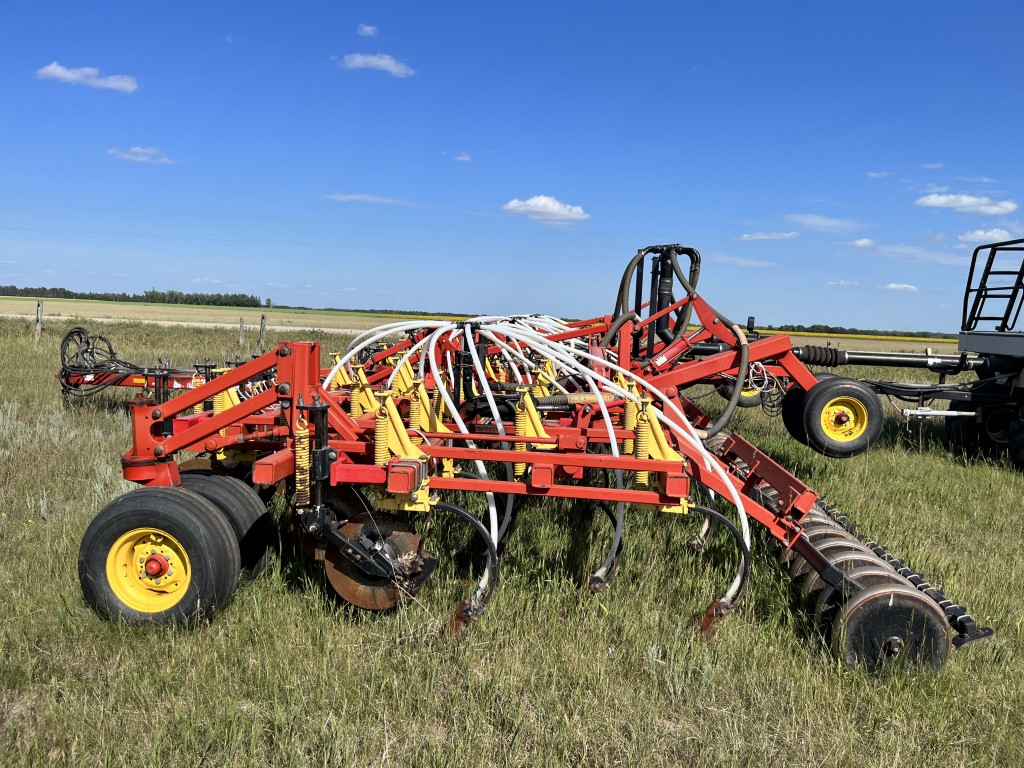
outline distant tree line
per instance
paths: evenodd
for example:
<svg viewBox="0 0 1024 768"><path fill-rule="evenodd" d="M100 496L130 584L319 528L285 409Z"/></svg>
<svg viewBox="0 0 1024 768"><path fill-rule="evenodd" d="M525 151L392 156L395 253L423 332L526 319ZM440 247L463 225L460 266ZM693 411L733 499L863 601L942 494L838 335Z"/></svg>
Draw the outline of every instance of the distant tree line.
<svg viewBox="0 0 1024 768"><path fill-rule="evenodd" d="M778 331L790 334L808 333L823 334L848 335L895 336L937 338L946 338L957 339L956 334L927 331L915 331L864 329L851 328L818 324L809 325L789 324L783 324L777 326L769 325L761 326L764 330Z"/></svg>
<svg viewBox="0 0 1024 768"><path fill-rule="evenodd" d="M80 292L61 288L31 287L21 288L11 285L0 285L0 295L39 298L83 299L88 300L212 306L255 307L261 306L260 297L243 294L204 293L187 293L175 290L161 291L152 288L141 294L130 294L123 292Z"/></svg>
<svg viewBox="0 0 1024 768"><path fill-rule="evenodd" d="M434 312L405 309L363 309L330 307L322 308L314 308L298 305L292 305L273 303L274 308L309 311L354 312L376 315L407 317L442 318L469 318L475 315L456 312Z"/></svg>

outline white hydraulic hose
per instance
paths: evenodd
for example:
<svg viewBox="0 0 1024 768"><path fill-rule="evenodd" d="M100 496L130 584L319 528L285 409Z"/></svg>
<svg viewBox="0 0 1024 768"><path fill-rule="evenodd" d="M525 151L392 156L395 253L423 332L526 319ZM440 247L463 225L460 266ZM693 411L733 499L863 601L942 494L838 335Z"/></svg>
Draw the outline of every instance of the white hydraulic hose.
<svg viewBox="0 0 1024 768"><path fill-rule="evenodd" d="M441 329L431 334L427 359L430 365L431 371L435 379L435 385L440 393L445 404L460 432L465 435L469 435L469 430L459 414L452 398L438 375L435 358L435 353L437 342L445 329ZM496 547L498 539L498 527L497 512L492 498L488 504L490 531L492 542ZM485 465L481 460L477 459L475 463L481 478L487 479L488 475ZM480 584L485 585L489 575L489 570L486 570ZM475 443L467 439L467 446L475 449Z"/></svg>
<svg viewBox="0 0 1024 768"><path fill-rule="evenodd" d="M734 487L729 477L703 445L697 437L689 421L670 399L647 382L629 371L616 365L609 365L608 361L577 350L575 355L603 364L635 381L642 389L654 395L676 414L680 420L679 425L657 409L653 409L654 416L689 444L704 458L705 466L720 477L729 491L730 499L738 511L744 542L749 549L751 540L749 523L742 499ZM534 348L542 347L554 355L572 354L556 342L551 342L542 336L527 332L525 340L529 343L531 335ZM607 388L623 397L636 400L634 396L608 379L600 376L587 368L590 373L600 380ZM742 584L742 568L723 599L732 601Z"/></svg>

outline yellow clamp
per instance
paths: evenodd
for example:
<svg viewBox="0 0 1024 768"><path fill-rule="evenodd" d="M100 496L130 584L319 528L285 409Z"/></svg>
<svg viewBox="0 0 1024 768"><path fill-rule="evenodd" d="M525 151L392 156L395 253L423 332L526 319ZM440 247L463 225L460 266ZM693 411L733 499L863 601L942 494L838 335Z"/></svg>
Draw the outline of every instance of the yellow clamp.
<svg viewBox="0 0 1024 768"><path fill-rule="evenodd" d="M678 463L681 472L687 460L671 446L659 422L650 412L651 400L647 398L642 398L639 412L636 417L636 438L633 454L635 458ZM663 473L656 472L652 478L648 470L638 470L635 476L636 484L657 492L664 492ZM663 512L684 514L689 512L689 504L686 499L681 499L679 504L669 505L641 505Z"/></svg>
<svg viewBox="0 0 1024 768"><path fill-rule="evenodd" d="M352 378L349 374L346 366L340 366L332 379L328 385L328 391L333 391L340 388L352 386L354 382ZM341 360L341 354L337 352L333 352L330 356L336 366Z"/></svg>
<svg viewBox="0 0 1024 768"><path fill-rule="evenodd" d="M394 400L390 395L386 395L382 404L377 411L374 440L374 453L375 463L379 466L388 465L393 456L406 461L415 461L421 465L419 486L410 493L385 494L378 501L378 506L383 509L400 510L410 512L428 512L433 502L429 489L429 473L427 469L427 456L411 441Z"/></svg>

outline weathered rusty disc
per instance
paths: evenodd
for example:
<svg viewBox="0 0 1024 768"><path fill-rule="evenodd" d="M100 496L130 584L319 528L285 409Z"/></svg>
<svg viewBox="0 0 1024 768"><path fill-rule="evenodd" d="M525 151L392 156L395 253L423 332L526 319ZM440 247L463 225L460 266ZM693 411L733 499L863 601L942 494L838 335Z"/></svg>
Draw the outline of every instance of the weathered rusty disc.
<svg viewBox="0 0 1024 768"><path fill-rule="evenodd" d="M212 470L212 462L209 456L200 456L194 458L188 459L179 463L178 466L179 472L203 470Z"/></svg>
<svg viewBox="0 0 1024 768"><path fill-rule="evenodd" d="M416 593L414 584L398 584L390 579L374 577L367 574L335 547L326 546L324 564L328 583L344 601L364 610L379 611L393 608ZM350 507L343 514L349 520L339 527L339 532L348 538L358 540L362 535L380 542L392 558L410 566L416 571L432 556L419 550L421 539L406 520L383 512L369 512Z"/></svg>

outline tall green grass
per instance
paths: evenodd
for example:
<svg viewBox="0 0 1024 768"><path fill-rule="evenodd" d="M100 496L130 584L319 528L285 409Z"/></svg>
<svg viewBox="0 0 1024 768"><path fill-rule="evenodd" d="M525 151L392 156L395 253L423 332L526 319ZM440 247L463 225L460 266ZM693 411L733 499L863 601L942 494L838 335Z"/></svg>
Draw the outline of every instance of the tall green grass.
<svg viewBox="0 0 1024 768"><path fill-rule="evenodd" d="M130 437L120 392L67 409L54 379L61 328L47 328L36 343L28 322L0 322L0 765L550 765L927 766L1020 765L1024 751L1021 584L1023 478L1005 463L957 459L945 452L933 425L904 427L892 416L882 445L866 455L843 461L824 459L788 438L780 423L757 411L741 411L734 427L771 454L998 631L993 639L954 653L939 674L895 667L874 678L841 669L814 634L764 536L758 538L750 599L708 639L693 628L732 573L686 550L698 521L643 513L629 514L623 561L612 587L596 597L579 588L608 545L607 523L573 507L528 504L503 564L503 580L485 616L456 639L443 632L455 605L473 589L461 552L469 538L457 523L438 520L428 545L443 558L438 572L412 605L386 615L357 614L331 600L317 571L286 547L267 575L240 588L231 605L206 625L191 630L120 626L99 620L80 598L76 565L79 540L96 510L130 487L120 478L119 459ZM123 357L145 365L166 356L184 367L197 358L234 358L237 332L123 324L103 327Z"/></svg>

